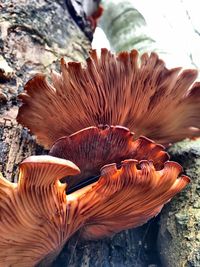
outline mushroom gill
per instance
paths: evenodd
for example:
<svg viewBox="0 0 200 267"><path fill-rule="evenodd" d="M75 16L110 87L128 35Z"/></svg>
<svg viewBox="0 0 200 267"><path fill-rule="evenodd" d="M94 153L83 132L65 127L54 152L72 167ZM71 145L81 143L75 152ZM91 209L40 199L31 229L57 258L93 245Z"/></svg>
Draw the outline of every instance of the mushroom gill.
<svg viewBox="0 0 200 267"><path fill-rule="evenodd" d="M34 266L42 261L47 267L58 254L69 237L76 231L81 228L82 235L86 238L97 238L105 236L133 227L139 226L158 213L164 204L170 200L173 196L186 186L189 181L188 177L179 175L182 170L179 164L172 162L166 162L161 170L155 170L153 163L145 160L140 162L131 159L123 161L120 168L118 170L115 164L107 165L102 168L100 177L98 181L72 193L66 196L65 185L58 182L61 177L69 175L75 175L79 173L78 167L70 161L49 156L33 156L28 158L20 164L19 176L19 180L17 184L12 183L1 177L0 178L0 266L9 267L21 267Z"/></svg>
<svg viewBox="0 0 200 267"><path fill-rule="evenodd" d="M182 171L182 167L177 163L170 161L166 162L162 170L156 171L153 163L145 160L140 162L130 159L122 162L121 168L117 169L116 164L112 164L104 166L101 171L101 176L98 182L90 187L82 198L80 196L80 203L83 207L82 214L89 212L90 215L82 230L82 236L88 239L93 239L108 236L126 229L128 229L139 226L145 223L151 218L157 215L160 211L165 203L166 203L186 186L190 180L187 176L178 176ZM73 194L75 197L82 193L80 188L80 193L77 191L68 196L73 199Z"/></svg>
<svg viewBox="0 0 200 267"><path fill-rule="evenodd" d="M189 69L181 71L181 68L167 69L164 62L160 60L157 54L153 53L149 55L146 53L139 57L138 52L134 50L130 52L122 52L117 55L114 55L106 49L102 49L99 58L95 50L91 51L84 68L80 63L71 62L67 63L62 58L61 63L61 75L52 71L51 78L52 82L49 84L44 74L38 74L29 81L25 87L25 92L19 96L23 103L19 110L17 118L18 122L29 128L32 133L36 135L38 142L49 149L58 138L69 135L90 126L98 126L99 124L118 125L124 126L135 132L136 136L144 135L158 143L167 144L186 138L200 137L200 83L195 82L197 75L197 71Z"/></svg>
<svg viewBox="0 0 200 267"><path fill-rule="evenodd" d="M168 70L155 53L145 54L139 58L137 51L123 52L116 55L111 54L108 50L102 48L100 57L98 57L96 51L92 50L84 68L76 62L65 63L64 59L61 60L61 74L52 72L51 78L53 83L49 83L44 74L38 74L26 84L24 93L19 96L22 102L17 118L18 122L29 128L32 133L36 135L38 142L50 150L50 156L30 157L21 164L18 184L12 184L1 178L0 185L0 210L4 211L0 215L0 266L3 261L8 262L8 266L32 266L47 257L51 259L57 255L64 244L73 233L81 228L82 235L86 238L94 238L103 237L127 229L141 225L151 218L157 215L163 206L167 202L187 185L189 178L185 176L180 176L182 169L180 165L166 160L170 159L163 146L156 143L167 144L188 137L200 136L200 83L194 83L198 73L194 70L187 70L183 71L179 68ZM67 191L59 179L67 184ZM14 221L16 226L12 227Z"/></svg>
<svg viewBox="0 0 200 267"><path fill-rule="evenodd" d="M68 176L65 180L68 185L68 189L74 187L74 191L77 185L82 186L91 180L93 181L100 176L100 169L105 165L115 163L119 166L123 160L129 159L153 161L156 169L161 169L169 157L163 146L156 143L147 138L142 136L136 139L133 132L132 134L127 128L119 126L102 126L104 125L97 127L96 126L86 128L71 135L63 137L57 140L52 147L49 153L50 155L72 161L80 168L81 172L80 174L74 177Z"/></svg>
<svg viewBox="0 0 200 267"><path fill-rule="evenodd" d="M58 179L64 176L78 174L80 171L76 165L69 161L49 156L32 156L23 161L20 165L19 170L19 179L18 183L12 183L0 176L0 266L7 267L29 267L34 266L46 256L46 266L53 260L60 251L66 241L76 230L83 221L74 218L73 211L75 207L67 202L65 191L66 185L60 183Z"/></svg>

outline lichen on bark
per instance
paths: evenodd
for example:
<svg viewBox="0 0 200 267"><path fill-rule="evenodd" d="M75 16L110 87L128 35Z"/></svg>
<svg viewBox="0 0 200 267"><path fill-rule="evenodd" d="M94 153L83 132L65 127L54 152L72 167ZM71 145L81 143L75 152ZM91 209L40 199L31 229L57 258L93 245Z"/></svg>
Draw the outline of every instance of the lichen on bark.
<svg viewBox="0 0 200 267"><path fill-rule="evenodd" d="M180 194L165 208L161 214L158 242L158 247L162 262L163 267L172 266L176 267L187 266L199 266L200 262L200 197L200 139L195 140L186 140L178 143L169 148L169 152L173 160L178 161L183 167L186 174L191 178L191 182L184 191Z"/></svg>
<svg viewBox="0 0 200 267"><path fill-rule="evenodd" d="M44 0L36 1L32 0L26 1L3 1L0 6L0 49L1 53L0 68L2 73L6 74L5 66L9 66L10 72L8 76L1 79L0 88L4 96L1 106L2 111L4 102L7 106L9 101L16 102L16 95L23 90L24 83L37 72L47 73L50 69L54 69L58 67L60 58L64 57L69 61L83 61L87 56L88 51L91 47L90 42L71 17L66 6L65 1L50 1Z"/></svg>

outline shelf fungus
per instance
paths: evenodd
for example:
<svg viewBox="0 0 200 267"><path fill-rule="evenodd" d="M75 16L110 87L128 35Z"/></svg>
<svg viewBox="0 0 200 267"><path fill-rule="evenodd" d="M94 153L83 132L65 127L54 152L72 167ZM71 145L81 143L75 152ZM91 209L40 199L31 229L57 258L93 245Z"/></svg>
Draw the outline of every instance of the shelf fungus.
<svg viewBox="0 0 200 267"><path fill-rule="evenodd" d="M80 220L75 222L72 227L67 224L73 219L73 208L72 206L70 215L66 212L67 202L65 192L65 185L59 182L59 178L65 175L73 175L80 172L79 168L71 162L49 156L32 156L23 161L20 165L19 170L19 179L18 183L12 183L0 176L0 266L5 267L26 267L34 266L45 257L47 257L47 262L56 256L62 247L63 243L76 229L77 225L81 223Z"/></svg>
<svg viewBox="0 0 200 267"><path fill-rule="evenodd" d="M17 118L18 122L30 129L31 132L37 136L38 142L49 149L58 138L69 135L88 127L103 124L124 126L135 132L136 136L144 135L158 143L167 144L183 139L187 137L191 138L200 136L200 83L195 81L197 77L197 71L192 69L182 70L179 68L167 69L164 62L158 58L158 55L154 53L149 54L143 54L140 58L136 49L130 52L122 52L117 55L114 55L106 49L102 49L99 58L96 51L92 50L85 66L75 62L66 63L63 58L61 61L61 74L52 71L50 83L43 74L38 74L29 81L25 87L25 92L20 95L22 102Z"/></svg>
<svg viewBox="0 0 200 267"><path fill-rule="evenodd" d="M106 49L102 49L99 58L95 50L91 51L84 67L79 63L61 61L61 75L52 71L50 83L43 74L38 74L26 84L24 93L19 96L22 101L17 118L18 122L27 127L36 137L38 142L50 151L48 156L32 156L20 164L19 180L16 185L0 178L0 266L34 266L42 261L49 262L55 258L71 235L80 229L82 237L93 239L111 235L125 229L136 227L143 224L151 218L157 215L165 204L188 184L189 180L187 176L181 175L182 169L178 163L168 161L169 157L162 144L167 144L186 138L199 137L200 133L200 83L195 82L197 75L196 70L167 69L163 61L154 53L149 56L145 54L139 58L137 51L123 52L115 56Z"/></svg>
<svg viewBox="0 0 200 267"><path fill-rule="evenodd" d="M74 180L79 173L79 169L73 162L50 156L33 156L28 158L20 164L19 171L19 179L18 183L12 183L1 177L0 180L0 266L9 267L20 267L35 266L42 263L44 266L48 266L58 254L70 236L80 229L83 237L90 239L104 237L120 231L126 229L138 226L144 223L159 212L164 204L170 200L174 195L184 188L189 181L188 177L179 175L182 170L179 164L172 162L166 162L161 170L156 170L152 161L145 160L139 161L132 159L122 161L119 168L114 164L105 165L101 170L98 181L97 181L67 195L65 189L67 185L60 182L59 179L65 176L74 175Z"/></svg>
<svg viewBox="0 0 200 267"><path fill-rule="evenodd" d="M122 160L131 159L135 159L139 161L144 160L148 160L154 162L156 169L160 170L169 158L168 154L164 151L164 147L154 142L147 138L142 136L137 139L134 138L134 133L131 133L127 128L120 126L102 126L96 127L94 126L86 128L71 135L63 137L57 140L52 147L49 153L50 155L72 161L80 168L81 172L76 178L68 176L65 180L68 185L68 189L80 187L89 182L93 181L99 177L101 168L105 165L115 163L120 166Z"/></svg>

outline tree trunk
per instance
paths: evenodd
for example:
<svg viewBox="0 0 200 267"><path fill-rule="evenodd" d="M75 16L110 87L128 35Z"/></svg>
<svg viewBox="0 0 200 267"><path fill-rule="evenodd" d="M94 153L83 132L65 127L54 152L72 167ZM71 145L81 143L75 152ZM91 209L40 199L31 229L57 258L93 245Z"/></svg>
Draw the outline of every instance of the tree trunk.
<svg viewBox="0 0 200 267"><path fill-rule="evenodd" d="M176 267L195 267L200 266L200 197L199 199L200 191L200 140L191 141L187 140L186 141L180 142L176 144L169 149L169 152L173 160L178 161L183 167L185 172L191 179L190 185L178 196L162 211L160 223L158 246L163 267L173 266Z"/></svg>
<svg viewBox="0 0 200 267"><path fill-rule="evenodd" d="M17 112L17 96L23 89L25 82L37 72L48 73L50 69L55 69L59 67L59 58L64 57L68 60L73 60L83 61L87 56L87 51L91 48L90 41L74 21L70 14L64 1L52 1L44 0L36 1L32 0L26 1L20 0L6 1L0 3L0 28L1 32L0 41L0 49L1 53L0 58L0 124L0 158L1 170L6 178L11 181L15 181L17 166L22 159L32 154L41 153L42 150L38 148L33 139L27 132L17 125L15 119Z"/></svg>

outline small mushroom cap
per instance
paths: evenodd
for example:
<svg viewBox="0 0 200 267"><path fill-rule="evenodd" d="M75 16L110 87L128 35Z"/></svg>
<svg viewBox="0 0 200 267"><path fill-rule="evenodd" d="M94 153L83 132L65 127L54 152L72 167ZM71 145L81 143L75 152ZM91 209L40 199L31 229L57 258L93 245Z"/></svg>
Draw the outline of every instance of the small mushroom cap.
<svg viewBox="0 0 200 267"><path fill-rule="evenodd" d="M44 185L57 182L57 180L63 177L71 175L77 175L80 173L80 169L72 162L68 160L62 159L55 157L47 155L42 155L38 156L31 156L24 160L20 165L20 171L21 175L19 177L19 183L25 185L35 183L35 185L39 186L40 185ZM39 175L41 171L42 175ZM37 175L36 171L37 173L38 171L38 177ZM37 181L36 179L37 176Z"/></svg>
<svg viewBox="0 0 200 267"><path fill-rule="evenodd" d="M47 256L46 264L51 260L55 258L68 238L74 233L81 222L80 221L68 228L69 217L66 212L67 208L67 203L65 191L66 185L61 184L58 180L64 176L76 174L80 172L79 168L71 162L53 157L49 156L33 156L28 158L20 164L19 173L19 180L18 184L12 183L0 176L0 266L8 267L9 266L21 267L34 266ZM68 211L73 219L73 215L70 212L72 208L68 207Z"/></svg>
<svg viewBox="0 0 200 267"><path fill-rule="evenodd" d="M61 75L52 71L51 78L52 82L51 85L43 74L38 74L26 84L24 93L19 96L22 102L17 118L18 122L29 128L32 133L36 135L38 142L47 148L50 148L56 140L63 136L67 136L89 126L98 126L99 124L118 125L124 126L135 132L136 136L144 135L158 143L166 144L186 138L200 137L200 83L194 83L197 76L197 71L192 69L181 71L181 68L167 69L163 61L159 59L158 55L154 53L149 54L145 53L140 58L136 49L130 52L122 52L117 55L113 55L107 49L102 49L100 57L98 57L96 51L92 50L84 68L78 63L73 62L65 63L64 59L61 60Z"/></svg>
<svg viewBox="0 0 200 267"><path fill-rule="evenodd" d="M65 180L67 183L69 189L74 186L82 182L86 182L89 178L99 176L101 167L114 162L117 164L126 159L147 160L153 161L156 169L161 169L163 165L169 158L168 154L164 151L164 147L155 143L147 138L144 137L134 138L134 134L130 132L127 128L119 126L101 126L97 127L88 127L69 136L63 137L56 141L50 151L50 155L72 161L80 168L81 172L78 176L72 177L68 176Z"/></svg>
<svg viewBox="0 0 200 267"><path fill-rule="evenodd" d="M152 162L144 161L139 162L135 160L126 160L122 162L122 167L117 169L116 164L111 164L103 167L101 171L101 176L98 182L87 187L87 192L83 195L83 189L79 190L82 192L77 191L68 196L71 199L78 197L80 198L80 203L83 216L88 212L90 216L86 222L81 232L85 238L92 239L108 236L126 229L140 226L159 213L165 203L166 203L186 186L190 181L187 176L178 176L182 170L180 165L174 162L166 162L162 170L156 171Z"/></svg>

